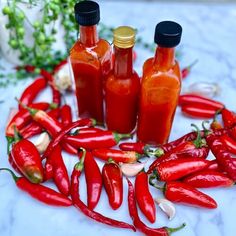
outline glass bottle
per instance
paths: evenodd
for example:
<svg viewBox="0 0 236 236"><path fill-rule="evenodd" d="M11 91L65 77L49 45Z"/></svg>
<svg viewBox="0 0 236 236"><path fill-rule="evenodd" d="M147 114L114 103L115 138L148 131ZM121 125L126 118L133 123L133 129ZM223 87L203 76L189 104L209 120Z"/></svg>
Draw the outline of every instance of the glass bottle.
<svg viewBox="0 0 236 236"><path fill-rule="evenodd" d="M105 89L106 113L106 122L108 129L113 130L120 133L129 133L135 128L137 119L138 102L138 98L140 89L140 80L138 74L134 71L133 66L133 47L135 43L135 31L133 28L126 26L122 26L115 29L113 37L114 51L114 67L112 72L109 76L106 82Z"/></svg>
<svg viewBox="0 0 236 236"><path fill-rule="evenodd" d="M144 63L143 70L143 74L141 84L141 88L139 109L138 126L137 135L139 140L145 143L154 144L163 144L167 142L169 137L175 112L181 87L181 75L179 65L175 58L175 48L180 42L182 31L182 27L177 23L170 21L163 21L156 25L154 41L158 44L154 58L150 58Z"/></svg>
<svg viewBox="0 0 236 236"><path fill-rule="evenodd" d="M79 31L80 33L79 40L75 43L70 52L70 58L75 84L77 101L78 105L79 117L84 118L90 117L96 119L99 123L104 123L103 98L103 84L106 77L109 73L111 69L112 50L110 44L106 41L99 38L97 30L97 25L100 19L100 13L99 6L96 2L90 1L83 1L75 4L75 18L79 25Z"/></svg>

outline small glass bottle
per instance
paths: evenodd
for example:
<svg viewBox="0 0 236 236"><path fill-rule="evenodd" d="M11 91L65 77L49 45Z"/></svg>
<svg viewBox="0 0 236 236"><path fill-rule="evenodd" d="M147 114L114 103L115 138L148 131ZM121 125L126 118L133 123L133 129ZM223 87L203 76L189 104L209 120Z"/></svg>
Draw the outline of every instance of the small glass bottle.
<svg viewBox="0 0 236 236"><path fill-rule="evenodd" d="M129 133L135 128L137 119L138 103L138 99L140 88L140 80L138 74L134 71L133 66L133 47L135 43L135 31L133 28L126 26L122 26L115 29L113 37L114 51L114 67L112 72L109 76L106 82L105 89L106 115L106 122L108 129L113 130L120 133Z"/></svg>
<svg viewBox="0 0 236 236"><path fill-rule="evenodd" d="M90 1L83 1L75 4L75 18L79 25L79 31L80 33L79 40L75 43L70 52L70 60L74 77L79 114L80 118L86 118L90 117L96 119L99 123L104 123L103 98L103 88L104 80L111 70L112 50L110 45L107 41L98 38L97 25L100 19L100 13L99 6L96 2Z"/></svg>
<svg viewBox="0 0 236 236"><path fill-rule="evenodd" d="M175 58L175 47L180 43L182 31L182 27L177 23L170 21L163 21L156 25L154 41L158 44L154 58L150 58L144 63L143 70L143 74L141 84L141 89L139 109L138 126L137 135L139 140L145 143L154 144L163 144L167 142L169 137L176 108L181 87L181 75L179 65Z"/></svg>

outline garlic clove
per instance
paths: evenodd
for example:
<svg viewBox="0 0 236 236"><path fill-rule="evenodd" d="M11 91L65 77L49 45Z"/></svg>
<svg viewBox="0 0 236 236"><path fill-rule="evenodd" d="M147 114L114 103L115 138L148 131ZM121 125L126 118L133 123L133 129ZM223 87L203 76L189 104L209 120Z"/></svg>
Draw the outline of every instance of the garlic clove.
<svg viewBox="0 0 236 236"><path fill-rule="evenodd" d="M175 205L170 201L166 199L162 198L157 198L159 199L154 199L155 201L164 213L168 216L169 220L172 220L175 216L176 212Z"/></svg>
<svg viewBox="0 0 236 236"><path fill-rule="evenodd" d="M50 142L50 138L47 132L43 132L35 142L34 144L39 152L39 153L43 153L46 149Z"/></svg>
<svg viewBox="0 0 236 236"><path fill-rule="evenodd" d="M137 175L142 169L144 169L146 162L140 163L139 162L131 164L129 163L120 164L120 168L123 174L128 177L132 177Z"/></svg>
<svg viewBox="0 0 236 236"><path fill-rule="evenodd" d="M216 83L201 82L197 82L192 84L189 87L183 91L186 93L193 93L198 95L205 96L211 98L220 94L220 90L221 90L218 84Z"/></svg>
<svg viewBox="0 0 236 236"><path fill-rule="evenodd" d="M72 86L72 82L70 76L70 72L69 63L67 63L64 65L56 72L54 78L55 76L55 83L57 88L61 91L70 90Z"/></svg>

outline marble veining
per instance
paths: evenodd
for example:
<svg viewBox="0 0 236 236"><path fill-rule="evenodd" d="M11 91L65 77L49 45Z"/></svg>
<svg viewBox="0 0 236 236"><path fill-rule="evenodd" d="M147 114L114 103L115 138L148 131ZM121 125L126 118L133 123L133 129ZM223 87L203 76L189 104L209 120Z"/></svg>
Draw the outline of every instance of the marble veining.
<svg viewBox="0 0 236 236"><path fill-rule="evenodd" d="M102 21L112 26L129 25L136 27L147 42L152 42L155 24L162 20L175 20L183 26L183 37L180 49L183 53L180 65L185 66L195 59L199 59L198 64L194 67L191 75L183 83L183 88L195 82L200 81L218 82L222 90L217 99L224 101L229 108L236 110L235 96L236 82L236 70L235 66L236 60L235 42L236 32L235 24L236 20L236 4L173 3L143 2L126 1L116 2L109 2L101 1L101 7ZM132 231L113 228L99 224L85 217L73 207L63 208L49 207L38 202L16 188L13 181L7 173L0 173L0 236L7 236L32 235L39 236L81 236L85 235L110 236L122 236L142 235L138 232L134 234ZM202 191L214 197L218 204L218 209L212 210L198 209L180 205L176 205L177 212L176 216L170 223L164 213L157 208L157 220L153 227L167 226L174 227L186 221L187 227L180 232L173 234L177 236L206 236L210 234L216 236L235 236L236 228L235 220L236 202L235 187L228 189L210 189ZM4 101L0 106L1 122L0 120L1 166L9 167L6 152L6 142L4 136L4 129L10 107L16 107L15 96L19 97L23 87L30 83L30 79L6 89L0 89L0 100ZM127 200L127 187L124 179L124 203L118 211L111 211L104 189L96 210L108 216L131 223L128 213ZM182 116L178 108L176 114L170 139L172 140L189 131L191 123L201 124L201 120L194 120ZM138 58L134 68L141 74L141 67L146 58L152 56L152 53L136 47ZM70 173L77 158L65 154L64 158ZM81 198L86 202L86 187L83 175L81 185ZM161 192L151 188L152 193L154 197L163 197ZM8 63L0 59L1 66L11 68ZM40 96L50 100L49 90ZM141 212L140 217L147 223ZM54 187L50 181L47 185Z"/></svg>

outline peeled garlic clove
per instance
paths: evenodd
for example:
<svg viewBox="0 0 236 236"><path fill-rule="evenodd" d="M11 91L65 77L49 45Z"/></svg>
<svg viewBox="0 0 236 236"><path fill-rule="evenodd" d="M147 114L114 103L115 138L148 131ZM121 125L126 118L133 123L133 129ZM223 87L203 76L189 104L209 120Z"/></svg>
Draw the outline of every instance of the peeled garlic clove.
<svg viewBox="0 0 236 236"><path fill-rule="evenodd" d="M47 132L43 132L39 137L34 144L39 152L39 153L43 153L46 149L50 142L50 138Z"/></svg>
<svg viewBox="0 0 236 236"><path fill-rule="evenodd" d="M123 174L128 177L132 177L137 175L144 167L146 163L147 162L140 163L136 162L138 163L131 164L127 163L123 164L120 164L120 168Z"/></svg>
<svg viewBox="0 0 236 236"><path fill-rule="evenodd" d="M164 199L154 199L157 203L158 205L165 214L166 212L167 217L168 215L169 220L172 220L174 217L176 213L176 210L174 204L168 200L163 198Z"/></svg>
<svg viewBox="0 0 236 236"><path fill-rule="evenodd" d="M218 84L216 83L198 82L197 82L190 85L185 92L190 93L192 93L204 96L211 98L215 96L220 94L220 88Z"/></svg>
<svg viewBox="0 0 236 236"><path fill-rule="evenodd" d="M72 82L70 76L70 70L69 65L68 63L64 65L56 72L54 78L55 76L55 83L57 88L61 91L63 91L71 89L72 85Z"/></svg>

